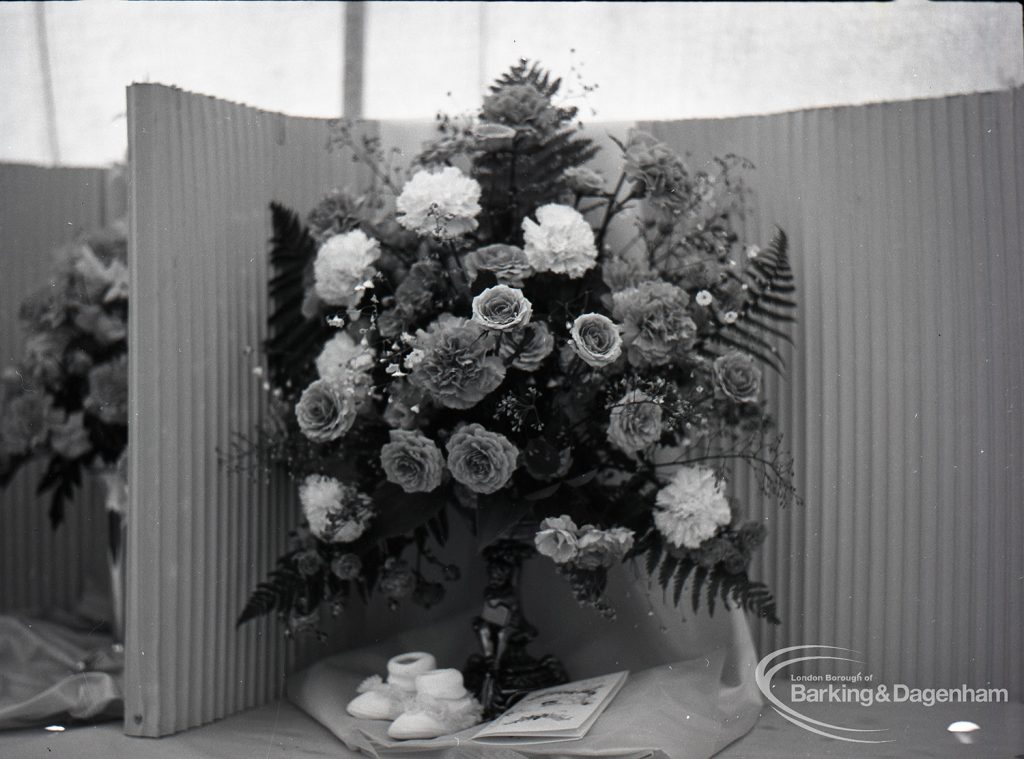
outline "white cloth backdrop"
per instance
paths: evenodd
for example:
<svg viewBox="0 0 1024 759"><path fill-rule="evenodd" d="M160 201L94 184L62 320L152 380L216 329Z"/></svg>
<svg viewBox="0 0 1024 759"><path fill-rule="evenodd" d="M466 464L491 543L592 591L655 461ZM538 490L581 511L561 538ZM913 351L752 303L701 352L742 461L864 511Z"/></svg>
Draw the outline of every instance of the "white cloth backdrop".
<svg viewBox="0 0 1024 759"><path fill-rule="evenodd" d="M696 164L711 153L740 152L755 161L760 213L750 221L752 234L765 241L774 222L791 233L804 310L789 377L771 389L793 441L807 506L780 515L764 507L773 536L758 566L780 595L785 626L761 635L764 649L791 642L845 645L867 651L870 671L921 685L988 681L1021 694L1021 566L1021 388L1020 237L1021 95L1017 92L731 120L650 125L673 144L693 149ZM273 619L235 630L234 620L248 592L272 565L296 516L287 489L266 487L217 466L217 450L254 423L263 402L262 380L253 374L266 316L267 203L277 199L305 213L331 185L366 181L356 165L325 150L325 122L281 116L152 84L129 89L133 294L146 308L135 308L131 333L133 426L131 484L137 509L130 536L126 728L131 734L158 735L197 725L264 700L280 690L290 660ZM377 608L354 614L341 644L379 638L391 621ZM419 141L415 125L385 124L379 131L410 149Z"/></svg>

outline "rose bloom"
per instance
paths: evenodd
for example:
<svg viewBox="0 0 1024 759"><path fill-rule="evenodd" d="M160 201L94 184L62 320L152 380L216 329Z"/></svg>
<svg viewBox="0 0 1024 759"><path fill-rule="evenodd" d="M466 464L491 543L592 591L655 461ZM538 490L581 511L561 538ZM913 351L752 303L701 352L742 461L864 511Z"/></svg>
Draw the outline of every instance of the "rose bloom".
<svg viewBox="0 0 1024 759"><path fill-rule="evenodd" d="M303 393L295 408L296 417L302 432L307 438L315 442L323 443L339 439L352 427L356 416L355 404L350 392L329 381L320 379L309 385Z"/></svg>
<svg viewBox="0 0 1024 759"><path fill-rule="evenodd" d="M510 362L513 367L522 371L532 372L537 370L554 348L554 338L545 322L532 322L519 329L510 333L502 339L499 349L499 355L505 362Z"/></svg>
<svg viewBox="0 0 1024 759"><path fill-rule="evenodd" d="M77 459L92 450L92 444L88 431L84 426L84 413L80 411L71 414L57 424L51 424L50 447L59 455L66 459L71 460Z"/></svg>
<svg viewBox="0 0 1024 759"><path fill-rule="evenodd" d="M535 213L537 222L525 217L522 223L525 245L525 253L530 264L535 271L568 275L571 279L578 279L595 265L598 253L592 228L578 211L568 206L557 204L548 204L538 208Z"/></svg>
<svg viewBox="0 0 1024 759"><path fill-rule="evenodd" d="M362 562L358 555L351 553L346 553L334 559L331 563L330 567L333 574L341 580L352 580L358 578L362 571Z"/></svg>
<svg viewBox="0 0 1024 759"><path fill-rule="evenodd" d="M67 353L65 361L68 373L74 376L85 376L94 364L92 357L86 351L79 349L74 349Z"/></svg>
<svg viewBox="0 0 1024 759"><path fill-rule="evenodd" d="M605 181L601 174L591 169L584 167L570 167L563 172L563 177L570 189L581 195L596 195L603 192L605 188Z"/></svg>
<svg viewBox="0 0 1024 759"><path fill-rule="evenodd" d="M443 270L438 262L431 260L424 260L415 262L395 290L395 297L398 312L404 321L413 322L434 314L438 309L437 302L443 298L446 287Z"/></svg>
<svg viewBox="0 0 1024 759"><path fill-rule="evenodd" d="M398 600L412 596L416 586L416 577L412 569L406 561L392 557L386 559L378 582L380 590L389 598Z"/></svg>
<svg viewBox="0 0 1024 759"><path fill-rule="evenodd" d="M572 340L571 344L574 351L585 363L594 368L605 367L612 363L622 354L622 340L618 326L607 317L596 313L588 313L577 317L573 322L570 333Z"/></svg>
<svg viewBox="0 0 1024 759"><path fill-rule="evenodd" d="M128 379L127 356L123 354L107 362L93 367L88 373L89 393L82 404L85 410L105 423L111 425L126 425L128 420Z"/></svg>
<svg viewBox="0 0 1024 759"><path fill-rule="evenodd" d="M108 313L101 307L97 305L88 305L80 307L74 317L74 323L77 328L92 335L100 344L106 346L125 339L127 335L127 326L125 322L120 316Z"/></svg>
<svg viewBox="0 0 1024 759"><path fill-rule="evenodd" d="M550 558L557 563L562 564L573 561L579 554L577 536L578 528L570 517L565 515L555 518L545 518L540 525L540 529L535 536L535 545L539 553Z"/></svg>
<svg viewBox="0 0 1024 759"><path fill-rule="evenodd" d="M658 279L658 275L652 271L646 259L642 257L632 256L625 257L619 256L610 256L603 261L601 271L603 281L613 293L635 287L644 282Z"/></svg>
<svg viewBox="0 0 1024 759"><path fill-rule="evenodd" d="M380 460L388 481L398 485L407 493L432 491L441 484L444 461L440 450L434 442L418 431L391 430L390 435L390 442L382 446Z"/></svg>
<svg viewBox="0 0 1024 759"><path fill-rule="evenodd" d="M660 366L668 364L692 347L696 336L696 325L685 310L690 299L684 290L665 282L644 282L634 287L613 294L613 315L623 326L623 335L630 363L637 367Z"/></svg>
<svg viewBox="0 0 1024 759"><path fill-rule="evenodd" d="M462 261L470 283L474 282L482 271L493 273L499 284L506 284L516 287L522 287L525 281L533 272L525 253L520 247L503 244L493 244L472 251L465 255Z"/></svg>
<svg viewBox="0 0 1024 759"><path fill-rule="evenodd" d="M414 351L419 350L414 368L408 359L405 364L413 369L408 379L415 386L425 390L438 405L458 409L470 409L502 383L507 369L500 358L488 353L493 347L493 339L478 325L468 320L450 316L443 316L429 326L428 331L419 330L414 341Z"/></svg>
<svg viewBox="0 0 1024 759"><path fill-rule="evenodd" d="M478 225L476 218L481 209L479 202L481 187L477 181L465 175L457 167L449 166L436 173L423 170L417 172L403 188L396 202L399 224L421 236L430 236L442 239L454 239L473 231Z"/></svg>
<svg viewBox="0 0 1024 759"><path fill-rule="evenodd" d="M371 498L354 487L331 477L313 474L306 477L299 489L299 497L304 516L309 525L310 532L320 540L330 543L349 543L359 538L365 531L373 515Z"/></svg>
<svg viewBox="0 0 1024 759"><path fill-rule="evenodd" d="M448 454L448 467L455 479L475 493L488 494L498 491L508 483L516 468L519 451L504 435L486 430L481 424L473 423L462 428L453 434L446 446Z"/></svg>
<svg viewBox="0 0 1024 759"><path fill-rule="evenodd" d="M595 570L601 568L608 568L620 561L633 546L634 542L634 532L626 528L618 527L607 530L600 530L586 525L581 530L577 540L578 548L578 554L573 563L579 568L587 570Z"/></svg>
<svg viewBox="0 0 1024 759"><path fill-rule="evenodd" d="M684 466L679 469L668 484L656 494L655 526L670 544L695 550L706 540L714 536L720 527L728 524L732 517L722 484L716 478L714 471L706 467Z"/></svg>
<svg viewBox="0 0 1024 759"><path fill-rule="evenodd" d="M664 143L648 133L641 130L632 129L629 134L625 154L625 175L643 186L647 196L657 199L674 199L686 190L688 174L682 159Z"/></svg>
<svg viewBox="0 0 1024 759"><path fill-rule="evenodd" d="M760 391L762 377L760 368L755 364L753 357L739 351L733 351L715 359L713 366L713 373L717 389L728 398L739 403L743 403L756 401Z"/></svg>
<svg viewBox="0 0 1024 759"><path fill-rule="evenodd" d="M486 289L473 298L472 305L472 320L486 329L494 331L505 331L514 330L528 323L532 314L532 305L520 290L503 285L498 285Z"/></svg>
<svg viewBox="0 0 1024 759"><path fill-rule="evenodd" d="M333 236L356 228L361 218L362 201L358 195L346 188L335 188L328 191L307 216L306 224L312 237L320 244Z"/></svg>
<svg viewBox="0 0 1024 759"><path fill-rule="evenodd" d="M515 127L532 127L543 133L558 125L559 117L557 110L551 106L551 100L530 83L504 85L495 92L484 98L481 111L481 118L485 121Z"/></svg>
<svg viewBox="0 0 1024 759"><path fill-rule="evenodd" d="M64 330L54 332L48 331L31 334L24 343L24 353L23 368L27 370L32 378L51 386L59 381L63 373L62 363L65 350L69 342L69 336Z"/></svg>
<svg viewBox="0 0 1024 759"><path fill-rule="evenodd" d="M362 298L362 291L355 289L374 276L375 271L372 265L380 256L379 242L358 229L344 233L332 236L319 248L314 264L314 292L322 302L331 306L353 307Z"/></svg>
<svg viewBox="0 0 1024 759"><path fill-rule="evenodd" d="M308 549L296 555L295 560L296 567L300 574L307 577L311 577L317 574L320 570L322 563L318 552L314 549Z"/></svg>
<svg viewBox="0 0 1024 759"><path fill-rule="evenodd" d="M627 453L634 453L655 443L661 438L663 412L661 406L642 391L634 389L626 393L611 409L607 435L610 442L621 450Z"/></svg>
<svg viewBox="0 0 1024 759"><path fill-rule="evenodd" d="M49 394L37 391L20 394L5 403L0 421L0 451L12 455L18 455L30 452L45 442L49 431L48 422L51 416L52 398Z"/></svg>
<svg viewBox="0 0 1024 759"><path fill-rule="evenodd" d="M416 429L419 425L419 415L429 405L424 392L420 389L411 385L405 377L391 381L387 394L388 398L383 415L384 421L392 428L408 430Z"/></svg>

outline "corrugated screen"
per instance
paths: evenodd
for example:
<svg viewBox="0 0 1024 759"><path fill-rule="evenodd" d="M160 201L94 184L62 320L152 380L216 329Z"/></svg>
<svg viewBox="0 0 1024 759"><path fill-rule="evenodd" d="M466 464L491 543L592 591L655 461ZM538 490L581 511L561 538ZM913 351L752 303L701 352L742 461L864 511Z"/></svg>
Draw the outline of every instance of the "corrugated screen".
<svg viewBox="0 0 1024 759"><path fill-rule="evenodd" d="M755 569L780 595L783 627L760 629L760 649L767 651L786 645L825 644L858 649L876 677L917 686L1007 687L1016 699L1024 694L1024 505L1024 334L1022 220L1024 216L1024 91L1016 91L726 120L650 124L649 128L676 148L692 151L692 165L729 152L749 157L757 166L749 181L757 193L756 212L746 223L751 236L766 242L777 223L790 233L802 304L786 377L770 381L769 390L795 454L798 483L807 504L783 514L752 499L773 530ZM750 480L739 483L742 495L753 492Z"/></svg>
<svg viewBox="0 0 1024 759"><path fill-rule="evenodd" d="M96 168L51 168L0 163L0 361L2 367L20 357L24 335L18 319L18 307L26 294L45 284L53 251L81 234L109 222L124 203L111 203L108 171ZM78 602L87 578L102 593L108 580L105 571L106 524L100 492L88 482L67 512L66 522L56 531L51 530L48 517L49 497L34 493L42 468L36 465L25 468L6 489L0 492L0 611L49 607L71 608Z"/></svg>
<svg viewBox="0 0 1024 759"><path fill-rule="evenodd" d="M267 315L267 248L271 231L268 203L275 199L304 214L331 187L364 180L360 168L343 155L326 151L328 133L325 121L285 117L161 86L137 85L129 89L131 261L134 308L130 334L131 432L130 484L137 513L129 527L126 701L126 731L135 735L158 736L209 721L263 701L278 692L285 672L287 651L275 619L264 619L235 631L235 621L250 590L272 566L296 517L290 492L277 483L271 487L219 465L218 451L227 449L235 433L251 431L265 401L262 379L252 372L260 362Z"/></svg>

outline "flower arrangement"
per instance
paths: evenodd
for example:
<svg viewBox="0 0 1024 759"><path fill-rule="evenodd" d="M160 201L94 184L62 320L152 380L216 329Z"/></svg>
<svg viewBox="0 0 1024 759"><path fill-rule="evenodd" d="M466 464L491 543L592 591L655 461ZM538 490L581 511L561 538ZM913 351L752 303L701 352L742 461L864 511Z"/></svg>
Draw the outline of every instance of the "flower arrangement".
<svg viewBox="0 0 1024 759"><path fill-rule="evenodd" d="M82 480L83 472L113 467L120 460L127 443L127 321L128 299L127 240L122 224L88 234L58 251L48 283L28 296L20 307L20 317L27 334L21 359L0 374L0 486L7 485L24 464L41 459L48 461L38 491L53 490L49 515L54 528L62 522L66 504Z"/></svg>
<svg viewBox="0 0 1024 759"><path fill-rule="evenodd" d="M692 580L694 601L734 603L776 622L771 593L746 575L751 554L766 538L763 524L744 520L726 485L733 464L751 465L763 492L785 503L794 499L791 460L781 447L761 392L762 372L782 367L772 340L784 339L794 287L782 231L763 249L743 244L734 227L747 198L737 173L747 165L733 156L716 161L716 174L690 170L683 158L649 134L633 130L619 147L624 168L613 183L587 165L598 149L581 134L574 108L557 105L560 82L523 61L495 82L475 118L438 117L438 133L408 171L398 168L376 139L360 137L352 124L336 123L333 140L368 164L377 180L364 196L333 191L311 213L305 226L289 210L275 204L271 334L267 345L274 416L241 451L284 466L297 483L304 521L268 579L255 590L239 621L276 610L292 631L316 627L322 602L339 612L353 595L385 594L392 602L436 603L460 571L437 558L452 516L464 517L482 547L521 534L567 578L580 602L611 614L603 595L609 568L639 558L678 604L685 581Z"/></svg>

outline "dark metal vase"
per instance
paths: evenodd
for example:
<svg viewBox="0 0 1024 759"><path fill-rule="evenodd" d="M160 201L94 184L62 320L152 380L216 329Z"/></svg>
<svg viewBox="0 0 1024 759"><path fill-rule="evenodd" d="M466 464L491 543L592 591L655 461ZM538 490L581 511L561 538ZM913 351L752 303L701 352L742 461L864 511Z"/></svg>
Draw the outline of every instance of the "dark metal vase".
<svg viewBox="0 0 1024 759"><path fill-rule="evenodd" d="M523 616L520 598L521 562L535 554L534 546L517 540L500 540L484 549L483 553L487 566L488 580L482 612L474 621L473 626L482 651L469 657L464 670L465 685L475 693L483 706L485 719L494 718L531 691L568 682L568 676L561 661L550 655L537 659L527 651L527 646L539 633Z"/></svg>

